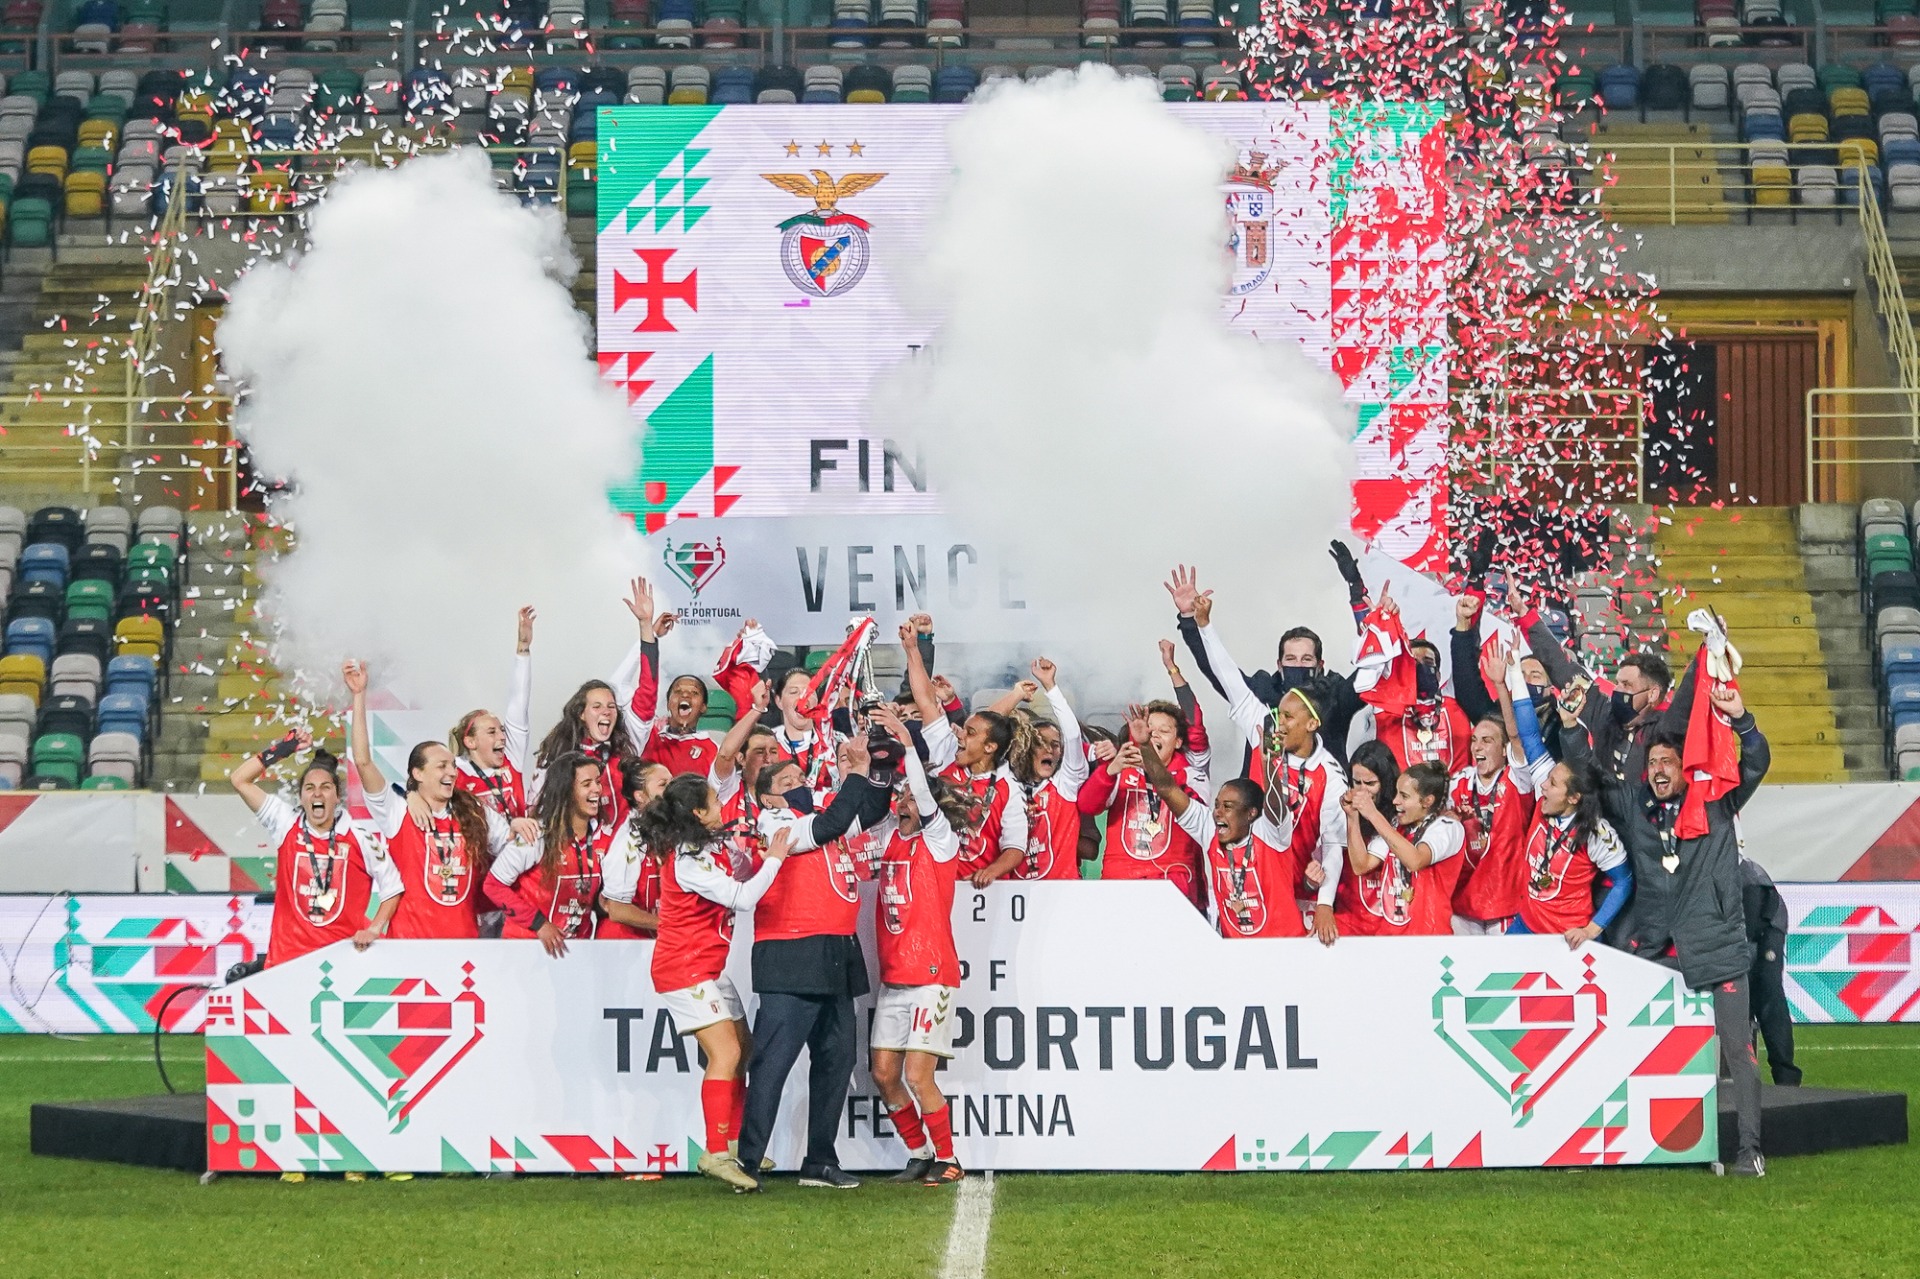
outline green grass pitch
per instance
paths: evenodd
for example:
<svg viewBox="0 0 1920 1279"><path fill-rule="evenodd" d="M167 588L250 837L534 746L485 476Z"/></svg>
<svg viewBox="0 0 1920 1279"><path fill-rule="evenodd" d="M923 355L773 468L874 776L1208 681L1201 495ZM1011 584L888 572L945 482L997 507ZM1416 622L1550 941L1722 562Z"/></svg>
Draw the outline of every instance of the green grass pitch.
<svg viewBox="0 0 1920 1279"><path fill-rule="evenodd" d="M952 1191L871 1184L852 1194L802 1190L781 1177L759 1198L737 1198L700 1179L524 1178L511 1182L423 1177L408 1183L312 1181L300 1186L231 1175L203 1188L190 1175L31 1157L27 1150L30 1102L158 1092L147 1039L10 1037L0 1041L0 1273L14 1279L269 1276L515 1276L761 1276L794 1279L940 1275L952 1217ZM987 1279L1057 1276L1390 1277L1529 1277L1902 1276L1920 1276L1920 1149L1894 1147L1775 1161L1759 1184L1717 1179L1700 1170L1214 1175L1007 1175L996 1178L985 1268ZM1802 1062L1810 1084L1903 1090L1920 1102L1920 1027L1802 1028ZM201 1086L198 1039L169 1040L165 1053L179 1087Z"/></svg>

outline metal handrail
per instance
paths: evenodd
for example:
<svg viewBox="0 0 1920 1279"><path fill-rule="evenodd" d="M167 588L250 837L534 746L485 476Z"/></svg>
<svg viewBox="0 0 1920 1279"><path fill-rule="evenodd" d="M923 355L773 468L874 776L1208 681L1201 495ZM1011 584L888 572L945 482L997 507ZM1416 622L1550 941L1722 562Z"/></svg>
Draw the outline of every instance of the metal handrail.
<svg viewBox="0 0 1920 1279"><path fill-rule="evenodd" d="M1635 503L1645 500L1644 434L1648 414L1646 394L1636 389L1587 386L1561 387L1457 388L1451 399L1456 437L1452 468L1457 477L1485 479L1499 472L1514 480L1534 471L1548 473L1564 469L1627 470ZM1477 424L1504 418L1522 424L1521 429L1486 429L1478 440L1472 438ZM1591 448L1590 455L1568 455L1569 443ZM1600 406L1606 399L1623 403L1612 412ZM1598 434L1591 428L1603 424L1612 427L1614 434ZM1570 407L1556 409L1548 406L1563 401ZM1624 456L1607 456L1618 447Z"/></svg>
<svg viewBox="0 0 1920 1279"><path fill-rule="evenodd" d="M1846 501L1858 496L1843 484L1843 470L1871 466L1895 466L1913 470L1920 462L1920 436L1915 436L1914 423L1920 416L1920 389L1905 387L1810 387L1804 398L1806 487L1808 501ZM1898 424L1897 429L1875 430L1873 424ZM1837 402L1833 408L1823 408L1824 402Z"/></svg>
<svg viewBox="0 0 1920 1279"><path fill-rule="evenodd" d="M238 500L238 446L225 434L232 407L231 397L212 395L156 396L42 392L37 394L0 396L0 421L8 429L0 438L0 474L9 477L79 474L81 490L91 492L94 480L102 475L130 481L136 478L196 476L215 484L220 509L234 509ZM218 438L170 442L153 438L161 427L208 426ZM60 420L38 423L17 421L19 410L45 411L50 407L60 408ZM59 439L43 443L28 442L22 435L34 429L62 432Z"/></svg>

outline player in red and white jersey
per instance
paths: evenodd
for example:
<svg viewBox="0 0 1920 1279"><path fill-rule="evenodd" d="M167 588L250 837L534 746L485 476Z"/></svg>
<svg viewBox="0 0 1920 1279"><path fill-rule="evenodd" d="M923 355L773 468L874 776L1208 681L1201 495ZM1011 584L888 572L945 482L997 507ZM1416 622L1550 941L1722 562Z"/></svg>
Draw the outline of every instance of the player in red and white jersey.
<svg viewBox="0 0 1920 1279"><path fill-rule="evenodd" d="M1573 949L1598 937L1630 900L1634 887L1632 865L1615 830L1603 817L1603 778L1589 759L1555 762L1545 749L1531 700L1511 703L1538 800L1525 845L1521 867L1524 889L1517 914L1507 932L1562 936ZM1557 706L1564 735L1584 731L1564 696ZM1611 883L1601 903L1594 905L1594 883L1603 873Z"/></svg>
<svg viewBox="0 0 1920 1279"><path fill-rule="evenodd" d="M528 818L530 809L526 778L530 746L531 642L535 611L530 605L519 609L516 648L508 699L503 717L480 708L463 715L449 735L449 747L455 752L458 771L456 784L508 819Z"/></svg>
<svg viewBox="0 0 1920 1279"><path fill-rule="evenodd" d="M1503 718L1488 715L1474 725L1470 744L1473 766L1454 775L1449 803L1465 827L1467 842L1453 902L1453 932L1463 935L1500 934L1518 910L1526 879L1521 866L1535 806L1531 774L1511 759L1513 739ZM1496 653L1486 660L1488 678L1496 683L1505 715L1512 716L1506 657Z"/></svg>
<svg viewBox="0 0 1920 1279"><path fill-rule="evenodd" d="M590 680L582 684L563 706L559 720L536 749L528 799L536 805L547 767L560 756L577 751L593 758L602 766L602 821L615 826L625 816L626 778L639 762L642 725L631 708L647 646L657 644L657 626L672 614L654 615L651 588L643 578L633 579L625 605L638 624L639 637L609 681Z"/></svg>
<svg viewBox="0 0 1920 1279"><path fill-rule="evenodd" d="M908 1163L893 1181L945 1185L965 1177L954 1153L950 1109L935 1075L941 1060L950 1060L961 971L952 929L953 900L964 846L964 825L970 804L950 784L928 780L909 731L894 706L874 708L872 718L903 746L902 785L894 791L891 817L875 830L885 839L876 909L877 964L881 981L870 1033L871 1076L907 1149Z"/></svg>
<svg viewBox="0 0 1920 1279"><path fill-rule="evenodd" d="M342 803L335 757L318 750L301 774L297 807L257 784L271 764L310 747L311 736L299 729L239 763L228 778L275 845L275 902L266 958L269 967L348 939L361 951L385 934L399 906L404 887L375 830L351 821ZM370 918L367 908L378 902Z"/></svg>
<svg viewBox="0 0 1920 1279"><path fill-rule="evenodd" d="M783 755L800 765L803 776L822 794L833 788L832 774L838 733L823 740L813 720L800 712L800 706L812 676L804 667L794 666L780 673L770 686L772 706L779 711L779 722L772 727L775 743Z"/></svg>
<svg viewBox="0 0 1920 1279"><path fill-rule="evenodd" d="M628 813L602 860L601 907L607 917L601 920L595 935L597 940L652 939L656 935L661 887L659 860L645 856L630 833L641 810L661 795L672 777L662 764L644 763L637 776L629 779Z"/></svg>
<svg viewBox="0 0 1920 1279"><path fill-rule="evenodd" d="M1439 648L1423 638L1407 639L1398 606L1384 590L1365 620L1355 656L1354 688L1374 711L1375 736L1393 751L1403 770L1418 762L1437 761L1450 773L1469 767L1470 726L1458 703L1440 689Z"/></svg>
<svg viewBox="0 0 1920 1279"><path fill-rule="evenodd" d="M1451 934L1451 904L1466 833L1458 820L1446 812L1449 779L1443 767L1433 760L1413 765L1399 775L1393 796L1393 818L1382 812L1372 792L1353 787L1343 798L1346 821L1349 865L1357 884L1364 915L1363 932L1375 936Z"/></svg>
<svg viewBox="0 0 1920 1279"><path fill-rule="evenodd" d="M1339 801L1347 788L1346 775L1320 738L1323 710L1332 700L1329 677L1310 678L1286 691L1271 714L1253 693L1223 639L1211 625L1212 594L1197 587L1197 575L1182 566L1169 585L1178 611L1193 618L1205 653L1228 700L1230 715L1252 751L1253 763L1270 782L1292 822L1289 851L1301 873L1294 886L1305 927L1324 944L1331 946L1340 934L1335 911L1354 891L1341 872L1346 860L1346 828ZM1278 755L1278 768L1269 762Z"/></svg>
<svg viewBox="0 0 1920 1279"><path fill-rule="evenodd" d="M793 832L778 832L750 876L742 879L722 829L725 821L720 800L704 777L684 773L672 779L664 791L623 826L617 843L635 847L659 865L661 892L658 935L651 959L651 977L679 1035L692 1035L707 1058L700 1091L707 1146L695 1169L741 1192L759 1189L758 1180L741 1169L736 1153L746 1092L744 1068L752 1045L742 1000L726 972L737 912L753 910L783 867Z"/></svg>
<svg viewBox="0 0 1920 1279"><path fill-rule="evenodd" d="M1158 700L1144 707L1147 735L1145 743L1125 742L1107 765L1093 770L1075 801L1083 819L1106 813L1106 837L1101 864L1102 879L1164 879L1174 884L1197 909L1205 910L1206 889L1202 850L1197 842L1176 822L1142 768L1142 752L1153 750L1172 776L1197 802L1208 802L1202 780L1195 777L1182 745L1187 740L1187 726L1177 705Z"/></svg>
<svg viewBox="0 0 1920 1279"><path fill-rule="evenodd" d="M624 902L603 899L604 869L616 831L601 824L600 770L596 762L581 754L555 762L555 776L571 776L569 789L544 788L535 814L541 831L538 844L515 841L495 859L484 885L489 898L505 912L504 939L538 939L551 957L565 956L568 942L592 939L599 933L598 911L602 909L632 930L655 924L654 916Z"/></svg>
<svg viewBox="0 0 1920 1279"><path fill-rule="evenodd" d="M1305 937L1307 932L1295 896L1295 884L1302 873L1291 845L1293 819L1276 788L1269 792L1247 778L1231 778L1219 784L1211 808L1191 798L1152 751L1141 751L1142 766L1181 827L1206 849L1211 910L1217 927L1223 938ZM1147 732L1141 717L1129 712L1129 737L1138 742Z"/></svg>
<svg viewBox="0 0 1920 1279"><path fill-rule="evenodd" d="M907 681L917 710L929 770L969 800L977 812L961 856L962 869L981 888L1007 872L1027 853L1027 810L1017 781L1006 765L1023 725L1010 715L985 710L969 716L958 733L947 716L924 663L914 622L901 623L898 634L905 655Z"/></svg>
<svg viewBox="0 0 1920 1279"><path fill-rule="evenodd" d="M1076 801L1090 773L1085 737L1065 694L1056 686L1057 666L1045 656L1034 660L1031 668L1039 688L1045 692L1053 719L1034 723L1028 750L1009 759L1009 766L1020 786L1028 821L1028 845L1006 873L1009 879L1079 879L1079 848L1082 820Z"/></svg>
<svg viewBox="0 0 1920 1279"><path fill-rule="evenodd" d="M454 784L457 772L452 752L438 741L417 743L408 756L405 798L390 789L372 754L366 705L367 671L362 663L350 660L343 665L343 678L352 697L350 744L370 817L386 840L388 852L406 890L389 932L396 939L466 939L480 936L478 915L488 901L480 883L490 864L515 838L509 821Z"/></svg>

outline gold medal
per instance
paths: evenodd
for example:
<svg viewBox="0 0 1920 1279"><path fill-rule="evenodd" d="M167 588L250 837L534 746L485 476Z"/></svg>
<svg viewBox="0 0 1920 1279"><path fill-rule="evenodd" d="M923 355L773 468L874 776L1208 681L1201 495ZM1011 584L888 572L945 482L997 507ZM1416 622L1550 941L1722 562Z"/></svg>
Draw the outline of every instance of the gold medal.
<svg viewBox="0 0 1920 1279"><path fill-rule="evenodd" d="M1537 891L1545 891L1553 886L1553 880L1550 874L1543 872L1533 878L1532 887Z"/></svg>

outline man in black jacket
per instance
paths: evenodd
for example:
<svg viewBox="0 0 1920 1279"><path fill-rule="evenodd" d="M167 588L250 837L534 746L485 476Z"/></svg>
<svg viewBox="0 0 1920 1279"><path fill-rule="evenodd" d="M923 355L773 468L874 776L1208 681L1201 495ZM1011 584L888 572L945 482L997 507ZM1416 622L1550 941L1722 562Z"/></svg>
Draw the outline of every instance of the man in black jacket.
<svg viewBox="0 0 1920 1279"><path fill-rule="evenodd" d="M1754 861L1742 857L1743 902L1748 936L1756 951L1751 972L1752 1012L1767 1050L1771 1074L1775 1085L1799 1086L1803 1072L1795 1065L1791 1011L1784 990L1784 960L1790 918L1783 897L1767 872Z"/></svg>
<svg viewBox="0 0 1920 1279"><path fill-rule="evenodd" d="M1760 1143L1760 1084L1752 1046L1749 977L1753 954L1747 935L1735 818L1769 770L1770 749L1735 687L1710 680L1707 694L1738 737L1741 757L1737 787L1705 805L1706 834L1682 839L1675 830L1690 783L1682 766L1685 741L1669 731L1657 736L1646 750L1647 777L1611 781L1603 794L1603 809L1628 849L1635 872L1634 922L1627 948L1643 957L1678 968L1689 989L1712 991L1716 1029L1737 1112L1740 1141L1733 1176L1765 1176ZM1569 759L1592 759L1589 736L1563 721L1563 742ZM1668 723L1681 716L1677 701Z"/></svg>

